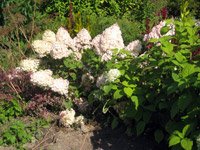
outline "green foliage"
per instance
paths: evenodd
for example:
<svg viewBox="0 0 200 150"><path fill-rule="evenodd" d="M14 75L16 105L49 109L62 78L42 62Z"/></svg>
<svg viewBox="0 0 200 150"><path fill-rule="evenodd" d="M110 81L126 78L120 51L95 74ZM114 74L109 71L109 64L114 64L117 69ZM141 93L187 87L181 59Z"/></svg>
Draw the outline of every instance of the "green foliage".
<svg viewBox="0 0 200 150"><path fill-rule="evenodd" d="M104 113L108 112L111 107L115 109L121 119L125 121L128 119L133 121L135 132L139 135L145 132L145 128L151 128L152 122L156 128L155 130L153 127L155 140L160 143L164 139L169 138L169 147L173 147L173 149L179 149L181 148L189 150L195 147L194 140L199 132L199 109L200 105L199 101L200 83L199 77L200 71L200 63L198 58L194 60L193 52L200 47L200 42L198 34L199 27L195 26L194 19L188 16L187 3L182 5L181 20L167 20L167 24L174 23L176 30L176 34L173 36L165 36L159 39L154 39L149 42L155 42L160 43L160 46L154 46L146 53L134 59L127 57L121 60L117 57L114 58L106 64L106 70L113 68L117 68L122 74L118 80L116 80L112 83L108 83L101 87L99 101L104 102L103 109Z"/></svg>
<svg viewBox="0 0 200 150"><path fill-rule="evenodd" d="M169 11L169 15L172 16L176 17L180 16L180 11L181 7L180 9L181 4L185 1L181 0L169 0L167 6ZM200 3L198 0L190 0L188 1L189 3L188 7L190 11L190 15L195 16L195 18L200 18L199 12L199 8L198 7Z"/></svg>
<svg viewBox="0 0 200 150"><path fill-rule="evenodd" d="M7 145L14 145L15 147L22 148L22 145L26 143L31 140L31 135L28 131L26 127L23 122L19 121L16 121L16 122L12 124L1 134L0 145L6 144Z"/></svg>
<svg viewBox="0 0 200 150"><path fill-rule="evenodd" d="M23 111L23 110L17 99L14 99L10 101L1 100L0 103L0 123L4 123L15 117L17 117L21 115L22 115Z"/></svg>
<svg viewBox="0 0 200 150"><path fill-rule="evenodd" d="M43 128L47 128L49 127L49 123L47 120L41 119L30 119L30 121L29 123L22 121L18 118L19 119L13 119L12 122L7 125L6 124L6 128L2 130L2 127L1 129L0 136L1 134L0 141L0 145L7 146L7 145L11 145L17 148L18 149L24 149L23 147L23 143L24 144L31 141L33 138L33 137L39 140L40 139L42 138L43 134L41 130ZM5 127L5 124L4 125Z"/></svg>
<svg viewBox="0 0 200 150"><path fill-rule="evenodd" d="M193 145L193 141L192 140L185 137L185 135L186 137L188 133L187 133L190 127L190 125L186 125L183 129L182 132L181 132L177 130L176 129L170 137L169 142L169 147L179 144L180 144L183 149L187 150L191 150Z"/></svg>

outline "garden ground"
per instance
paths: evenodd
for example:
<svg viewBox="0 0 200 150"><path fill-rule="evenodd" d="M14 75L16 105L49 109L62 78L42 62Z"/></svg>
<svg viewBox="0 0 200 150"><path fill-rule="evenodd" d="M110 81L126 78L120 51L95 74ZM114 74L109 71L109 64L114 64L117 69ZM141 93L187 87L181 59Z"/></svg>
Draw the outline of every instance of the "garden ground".
<svg viewBox="0 0 200 150"><path fill-rule="evenodd" d="M29 150L65 150L153 150L164 149L159 145L153 141L153 136L152 138L148 136L143 135L139 137L133 136L128 136L126 135L124 127L119 127L113 130L111 128L105 127L101 128L99 124L94 122L88 125L87 125L83 128L78 128L76 129L60 127L54 124L50 127L43 130L42 133L43 137L39 140L35 140L35 142L26 144L25 145L24 147ZM13 150L16 148L8 147L6 148L0 147L0 150Z"/></svg>

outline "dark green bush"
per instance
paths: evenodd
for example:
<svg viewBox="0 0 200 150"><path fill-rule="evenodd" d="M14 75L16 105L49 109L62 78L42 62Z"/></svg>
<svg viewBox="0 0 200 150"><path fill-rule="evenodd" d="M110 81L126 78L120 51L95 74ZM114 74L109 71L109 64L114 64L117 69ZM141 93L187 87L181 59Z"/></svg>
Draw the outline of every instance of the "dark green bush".
<svg viewBox="0 0 200 150"><path fill-rule="evenodd" d="M181 20L169 20L168 23L174 23L176 30L176 34L173 36L165 36L159 39L150 40L150 42L160 43L160 46L154 46L146 53L134 59L128 58L122 61L118 60L116 64L116 57L112 61L107 63L107 70L114 68L120 69L121 75L114 83L109 83L101 87L101 90L93 91L89 97L91 101L99 100L100 104L104 103L102 107L104 113L109 112L113 108L119 116L119 118L125 122L131 130L139 135L145 132L154 135L157 142L163 141L168 142L168 146L174 149L185 149L190 150L196 146L195 141L200 132L199 128L200 122L199 110L200 104L199 100L200 86L200 71L199 52L200 42L198 33L199 27L196 27L194 19L189 17L188 2L184 2L181 8ZM116 115L112 123L115 124L116 120Z"/></svg>

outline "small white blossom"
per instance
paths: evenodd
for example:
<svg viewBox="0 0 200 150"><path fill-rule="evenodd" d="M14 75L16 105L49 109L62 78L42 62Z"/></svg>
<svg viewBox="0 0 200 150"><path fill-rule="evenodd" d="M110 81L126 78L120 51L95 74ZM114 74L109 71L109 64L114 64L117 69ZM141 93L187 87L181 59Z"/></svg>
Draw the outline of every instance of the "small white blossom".
<svg viewBox="0 0 200 150"><path fill-rule="evenodd" d="M30 80L32 83L41 87L48 88L52 85L53 81L52 75L52 71L48 69L44 70L40 70L31 74L31 78Z"/></svg>
<svg viewBox="0 0 200 150"><path fill-rule="evenodd" d="M100 76L98 77L96 82L96 86L99 87L109 82L114 82L118 77L119 79L119 77L121 74L119 70L117 69L112 69L108 71L109 72L104 73Z"/></svg>
<svg viewBox="0 0 200 150"><path fill-rule="evenodd" d="M68 110L63 111L59 114L60 118L60 120L59 120L62 125L66 127L70 127L75 121L75 111L71 108L70 110L66 109Z"/></svg>
<svg viewBox="0 0 200 150"><path fill-rule="evenodd" d="M108 82L112 82L116 80L121 74L119 70L117 69L113 69L109 70L109 71L106 76L107 76L107 80Z"/></svg>
<svg viewBox="0 0 200 150"><path fill-rule="evenodd" d="M56 59L61 59L65 57L67 57L73 52L69 49L68 49L66 45L60 42L55 42L54 41L53 46L51 53L50 53L53 58Z"/></svg>
<svg viewBox="0 0 200 150"><path fill-rule="evenodd" d="M54 32L50 30L45 30L44 35L43 33L42 40L44 41L51 42L55 42L56 40L56 36Z"/></svg>
<svg viewBox="0 0 200 150"><path fill-rule="evenodd" d="M50 53L50 52L52 49L52 43L50 42L45 41L41 40L35 40L34 42L33 40L32 46L34 51L38 53L40 57L43 57Z"/></svg>
<svg viewBox="0 0 200 150"><path fill-rule="evenodd" d="M85 120L84 116L80 115L81 116L76 117L74 123L78 125L84 124L84 120Z"/></svg>
<svg viewBox="0 0 200 150"><path fill-rule="evenodd" d="M67 95L68 93L68 91L69 81L65 79L59 78L58 79L54 79L51 85L50 86L51 90L58 93L62 95Z"/></svg>
<svg viewBox="0 0 200 150"><path fill-rule="evenodd" d="M20 62L20 68L24 71L33 72L37 71L37 70L39 66L40 61L41 60L37 59L27 58L29 59L25 59Z"/></svg>

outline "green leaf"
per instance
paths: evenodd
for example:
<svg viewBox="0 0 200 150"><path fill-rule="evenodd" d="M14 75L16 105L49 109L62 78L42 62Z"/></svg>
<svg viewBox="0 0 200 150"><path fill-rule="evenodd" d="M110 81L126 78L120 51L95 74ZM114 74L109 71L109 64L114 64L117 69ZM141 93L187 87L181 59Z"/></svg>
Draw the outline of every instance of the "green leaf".
<svg viewBox="0 0 200 150"><path fill-rule="evenodd" d="M163 134L162 130L157 129L154 133L154 135L156 142L160 143L164 138L164 134Z"/></svg>
<svg viewBox="0 0 200 150"><path fill-rule="evenodd" d="M14 144L16 141L16 137L14 136L10 136L8 140L11 144Z"/></svg>
<svg viewBox="0 0 200 150"><path fill-rule="evenodd" d="M180 96L177 102L178 102L178 109L183 112L189 105L192 101L192 96L188 93L186 94L184 94Z"/></svg>
<svg viewBox="0 0 200 150"><path fill-rule="evenodd" d="M167 94L169 95L175 92L176 92L176 91L178 88L178 84L176 82L171 84L170 85L167 89Z"/></svg>
<svg viewBox="0 0 200 150"><path fill-rule="evenodd" d="M137 96L132 96L131 99L132 101L135 105L135 109L137 110L139 105L139 101Z"/></svg>
<svg viewBox="0 0 200 150"><path fill-rule="evenodd" d="M188 124L189 125L185 125L184 129L183 127L182 133L184 137L187 136L188 132L189 128L190 130L190 125Z"/></svg>
<svg viewBox="0 0 200 150"><path fill-rule="evenodd" d="M129 85L127 81L123 81L122 84L123 85L128 87Z"/></svg>
<svg viewBox="0 0 200 150"><path fill-rule="evenodd" d="M170 111L171 117L172 118L176 117L175 116L179 111L177 102L174 102L172 106Z"/></svg>
<svg viewBox="0 0 200 150"><path fill-rule="evenodd" d="M121 90L116 90L113 95L113 98L116 99L120 99L123 95Z"/></svg>
<svg viewBox="0 0 200 150"><path fill-rule="evenodd" d="M186 64L182 67L184 67L181 74L184 78L198 71L198 70L195 69L195 65L187 64Z"/></svg>
<svg viewBox="0 0 200 150"><path fill-rule="evenodd" d="M123 89L125 90L124 91L127 96L127 97L131 97L133 93L133 89L128 87L127 87Z"/></svg>
<svg viewBox="0 0 200 150"><path fill-rule="evenodd" d="M144 111L146 112L143 112L143 119L145 122L147 124L151 118L152 113L148 111Z"/></svg>
<svg viewBox="0 0 200 150"><path fill-rule="evenodd" d="M167 33L170 29L170 27L169 26L165 26L163 27L162 27L160 31L161 35L163 35Z"/></svg>
<svg viewBox="0 0 200 150"><path fill-rule="evenodd" d="M114 118L111 125L112 129L116 128L118 125L119 124L118 119L119 118L115 117Z"/></svg>
<svg viewBox="0 0 200 150"><path fill-rule="evenodd" d="M155 112L155 109L156 105L152 105L154 104L151 105L143 106L144 108L153 112L154 110Z"/></svg>
<svg viewBox="0 0 200 150"><path fill-rule="evenodd" d="M170 147L179 143L180 143L181 139L180 137L173 135L170 137L169 143L169 147Z"/></svg>
<svg viewBox="0 0 200 150"><path fill-rule="evenodd" d="M183 149L188 150L192 150L193 142L194 141L189 140L191 139L185 138L181 140L181 145Z"/></svg>
<svg viewBox="0 0 200 150"><path fill-rule="evenodd" d="M186 60L186 57L184 56L179 52L178 51L175 55L175 58L180 62L182 62Z"/></svg>
<svg viewBox="0 0 200 150"><path fill-rule="evenodd" d="M174 53L173 50L173 44L169 43L168 43L166 44L164 45L166 46L161 46L161 49L170 57L172 57ZM163 44L163 43L162 42L162 44Z"/></svg>
<svg viewBox="0 0 200 150"><path fill-rule="evenodd" d="M141 134L141 132L142 134L145 128L145 124L146 125L144 121L140 121L137 125L136 128L137 136Z"/></svg>
<svg viewBox="0 0 200 150"><path fill-rule="evenodd" d="M176 130L172 133L175 135L176 135L182 139L183 137L184 139L183 133L177 130Z"/></svg>
<svg viewBox="0 0 200 150"><path fill-rule="evenodd" d="M0 139L0 146L4 144L2 143L4 143L2 139Z"/></svg>
<svg viewBox="0 0 200 150"><path fill-rule="evenodd" d="M111 91L112 87L113 86L107 85L103 87L103 91L104 91L106 95Z"/></svg>
<svg viewBox="0 0 200 150"><path fill-rule="evenodd" d="M180 81L180 77L175 73L172 73L172 77L174 81L179 82Z"/></svg>

